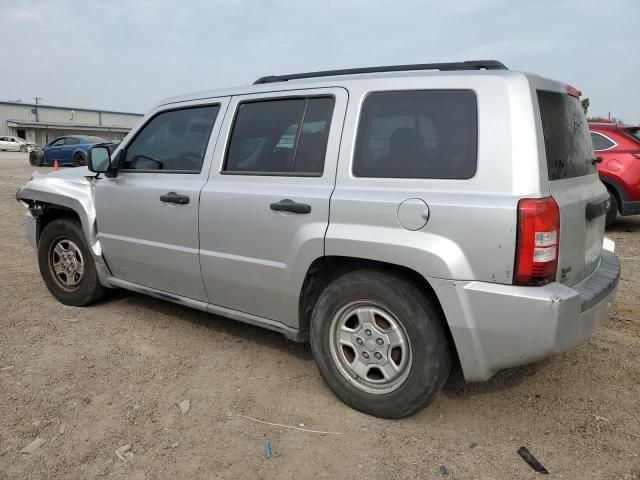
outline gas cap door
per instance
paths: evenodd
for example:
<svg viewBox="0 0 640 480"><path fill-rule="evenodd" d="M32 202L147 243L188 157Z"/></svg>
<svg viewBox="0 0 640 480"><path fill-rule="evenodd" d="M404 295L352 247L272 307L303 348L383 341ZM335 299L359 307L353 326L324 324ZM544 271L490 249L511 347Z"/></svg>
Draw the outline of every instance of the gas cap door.
<svg viewBox="0 0 640 480"><path fill-rule="evenodd" d="M411 231L421 230L427 223L430 215L428 204L424 200L417 198L412 198L404 201L399 205L397 212L397 217L400 224L404 228Z"/></svg>

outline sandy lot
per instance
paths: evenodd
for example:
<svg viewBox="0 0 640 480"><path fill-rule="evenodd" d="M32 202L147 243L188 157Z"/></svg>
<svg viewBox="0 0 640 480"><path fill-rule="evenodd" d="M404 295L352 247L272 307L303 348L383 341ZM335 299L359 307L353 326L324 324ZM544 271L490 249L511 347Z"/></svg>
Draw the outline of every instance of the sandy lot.
<svg viewBox="0 0 640 480"><path fill-rule="evenodd" d="M432 405L417 415L400 421L384 421L353 411L339 402L322 382L308 348L270 332L131 293L115 292L108 300L89 308L66 307L52 299L40 278L35 257L24 237L23 208L14 199L15 190L31 175L26 155L0 153L0 470L0 478L40 479L113 478L256 478L531 479L539 476L515 452L525 445L557 479L640 479L640 218L622 218L608 234L616 241L624 272L612 316L591 339L565 353L533 365L502 372L487 383L467 384L455 373ZM261 424L232 414L244 415L264 421L338 433L325 435ZM38 437L48 440L32 454L20 454L20 450ZM264 441L271 443L272 458L265 458ZM119 458L115 450L127 444L132 447Z"/></svg>

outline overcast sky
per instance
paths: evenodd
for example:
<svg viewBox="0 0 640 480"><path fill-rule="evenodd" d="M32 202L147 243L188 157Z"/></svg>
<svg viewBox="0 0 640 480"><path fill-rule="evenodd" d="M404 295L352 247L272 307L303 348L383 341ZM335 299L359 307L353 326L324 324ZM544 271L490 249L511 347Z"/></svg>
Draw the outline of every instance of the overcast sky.
<svg viewBox="0 0 640 480"><path fill-rule="evenodd" d="M530 71L575 85L591 100L590 115L614 115L628 122L640 123L640 0L539 0L535 1L495 0L406 0L387 1L365 0L280 1L270 0L112 0L106 1L0 0L0 99L30 101L36 95L44 98L44 103L143 112L163 98L183 93L249 83L261 75L325 69L393 64L486 59L500 59L512 69Z"/></svg>

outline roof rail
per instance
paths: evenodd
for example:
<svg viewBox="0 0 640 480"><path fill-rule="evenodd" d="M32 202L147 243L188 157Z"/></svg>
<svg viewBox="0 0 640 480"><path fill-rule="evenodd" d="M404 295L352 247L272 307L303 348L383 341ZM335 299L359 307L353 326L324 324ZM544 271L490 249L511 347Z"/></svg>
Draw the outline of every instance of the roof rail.
<svg viewBox="0 0 640 480"><path fill-rule="evenodd" d="M399 72L404 71L427 70L453 71L460 70L509 70L504 64L495 60L476 60L471 61L443 63L399 65L345 69L301 73L282 75L274 75L261 77L253 83L256 84L265 84L300 79L333 76L371 73L386 72Z"/></svg>

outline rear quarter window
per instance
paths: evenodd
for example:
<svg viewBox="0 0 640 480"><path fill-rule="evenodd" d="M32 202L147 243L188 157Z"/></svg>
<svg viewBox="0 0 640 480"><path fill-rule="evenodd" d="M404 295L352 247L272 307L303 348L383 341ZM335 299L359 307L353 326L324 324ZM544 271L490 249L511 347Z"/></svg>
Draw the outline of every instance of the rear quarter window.
<svg viewBox="0 0 640 480"><path fill-rule="evenodd" d="M368 95L363 102L354 155L353 174L358 177L440 179L468 179L474 175L477 167L477 103L475 93L469 90L415 90L405 91L374 92Z"/></svg>
<svg viewBox="0 0 640 480"><path fill-rule="evenodd" d="M587 123L585 115L579 99L565 93L539 90L537 93L543 131L548 171L548 176L550 181L565 179L588 175L596 172L596 167L593 161L594 155Z"/></svg>

